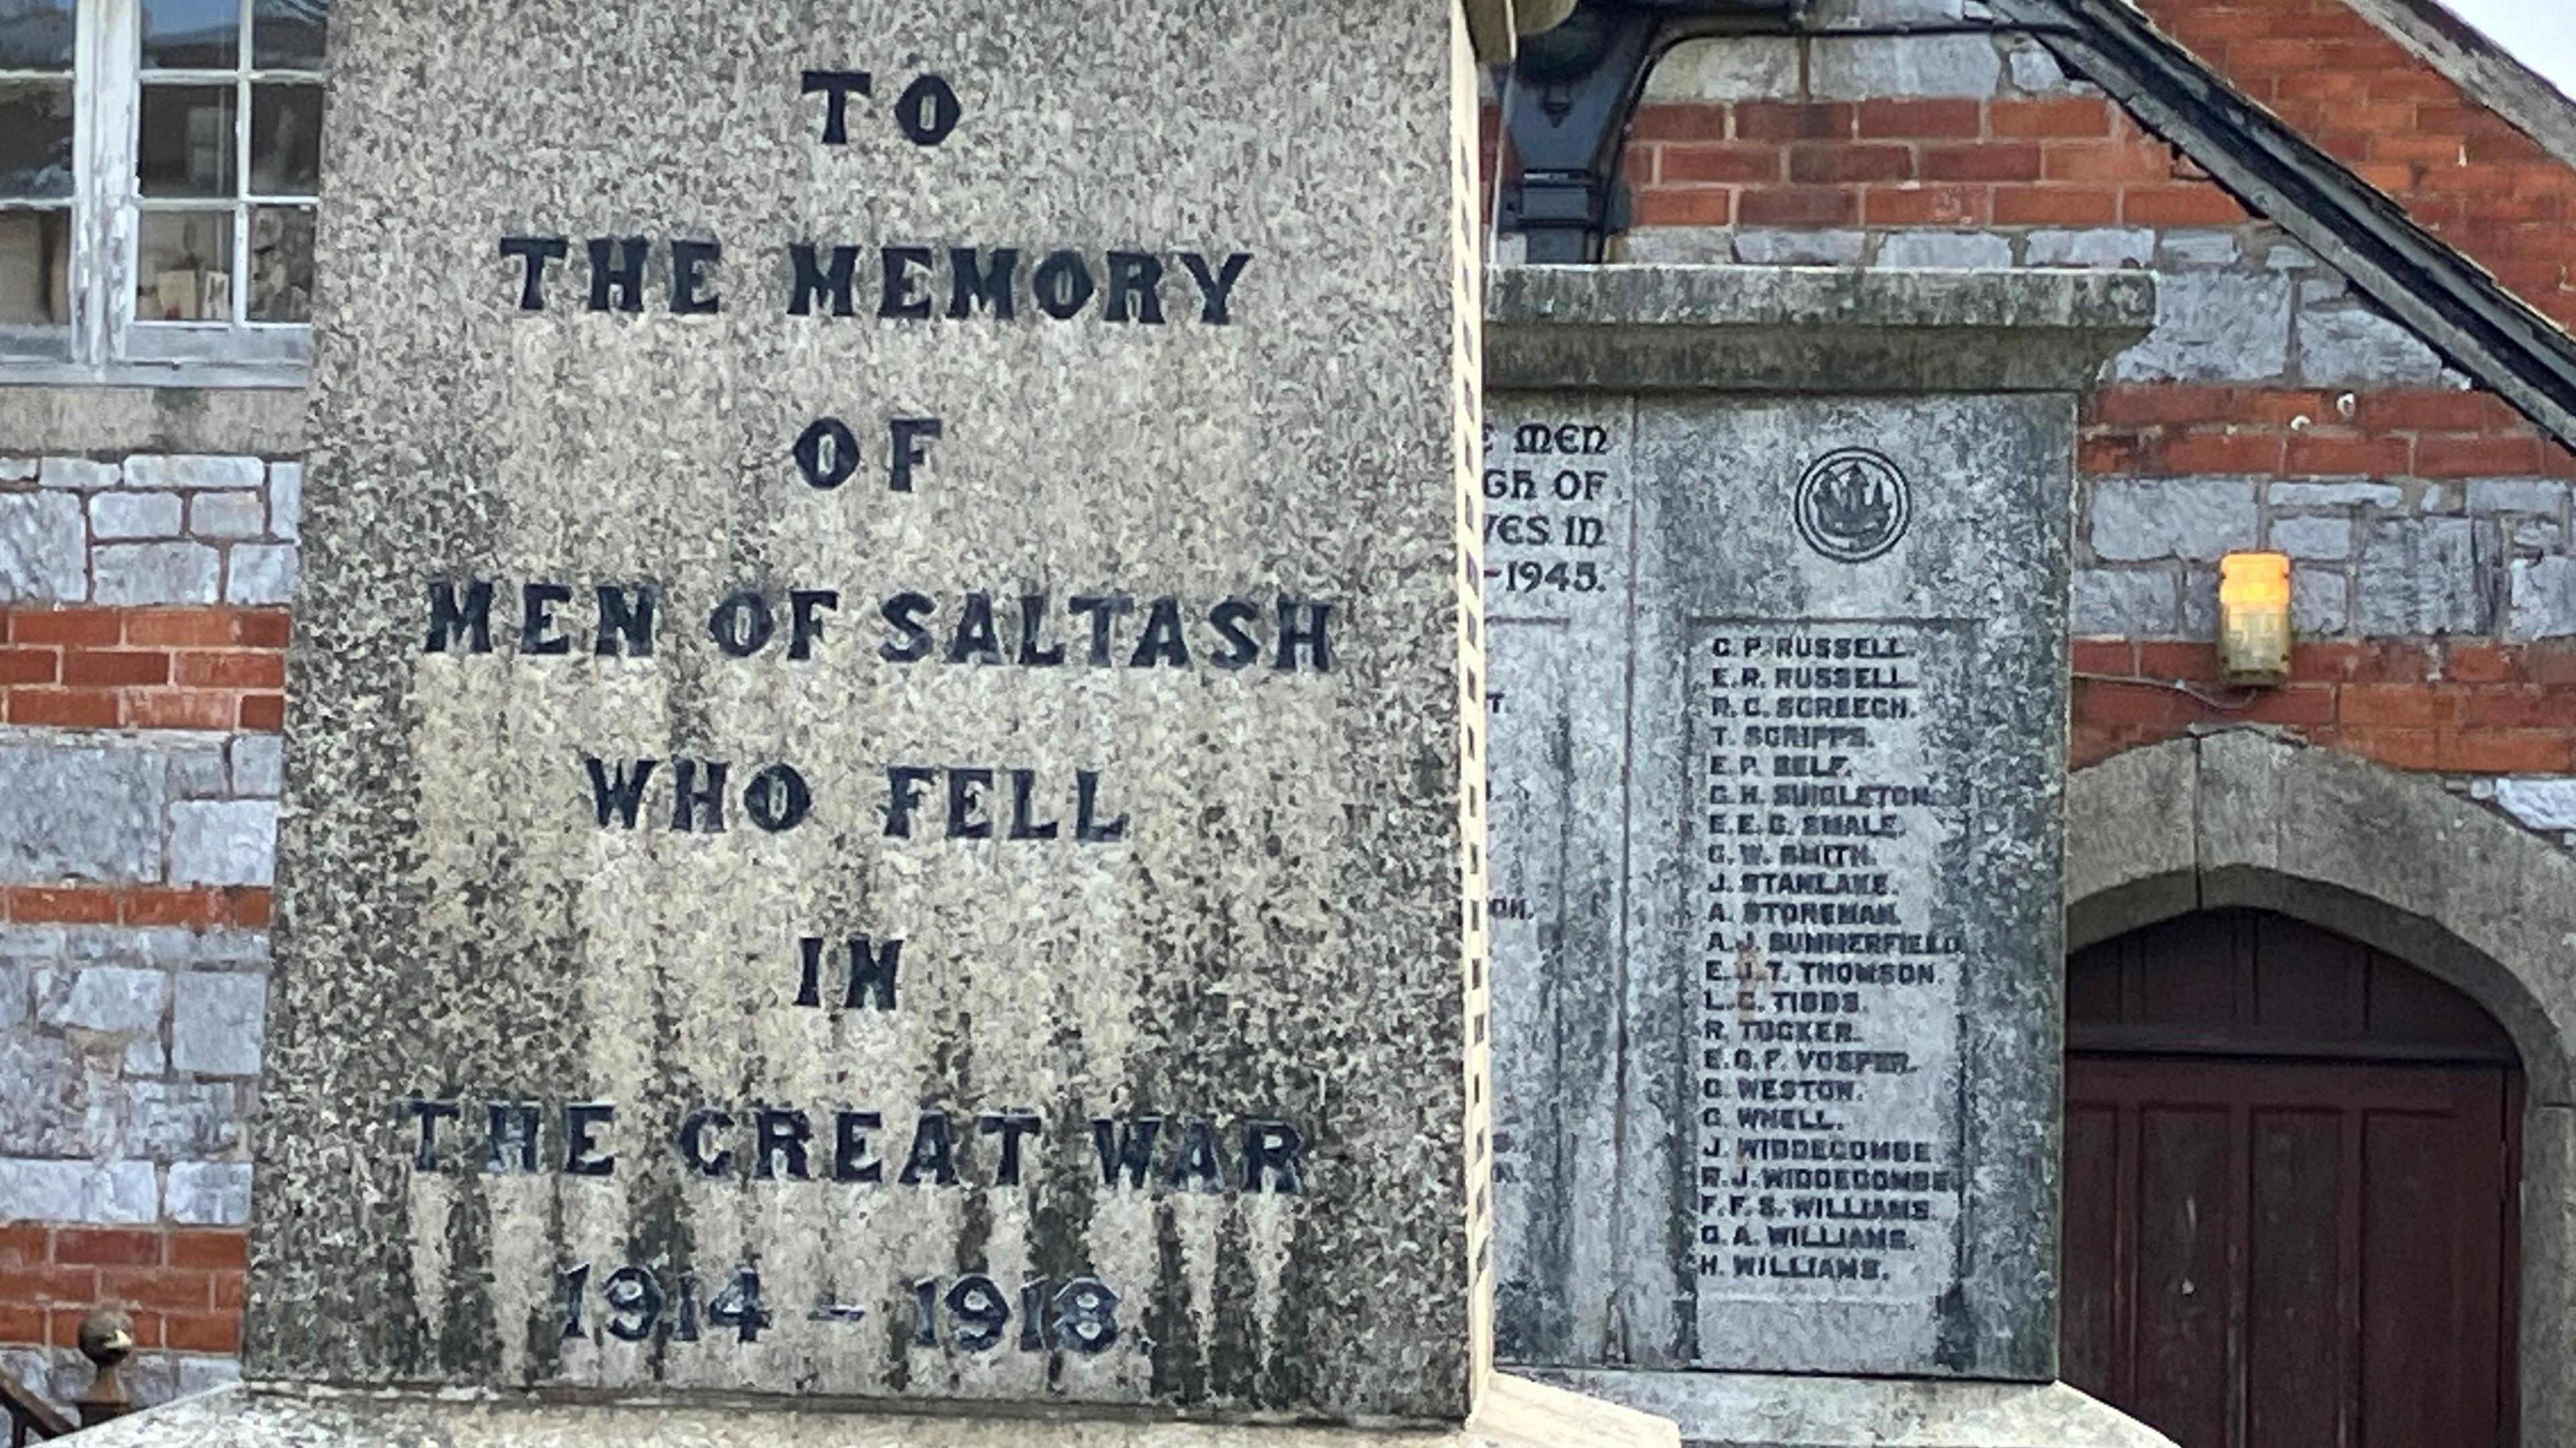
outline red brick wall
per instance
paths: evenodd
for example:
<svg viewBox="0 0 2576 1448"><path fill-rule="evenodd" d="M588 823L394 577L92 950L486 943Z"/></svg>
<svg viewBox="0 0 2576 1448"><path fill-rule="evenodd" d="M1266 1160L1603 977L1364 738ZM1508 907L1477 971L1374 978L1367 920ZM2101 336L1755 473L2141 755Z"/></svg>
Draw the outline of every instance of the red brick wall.
<svg viewBox="0 0 2576 1448"><path fill-rule="evenodd" d="M2250 692L2221 683L2214 645L2182 641L2090 639L2075 644L2073 763L2078 769L2130 748L2181 737L2196 727L2251 723L2281 726L2289 733L2400 769L2472 774L2564 774L2576 772L2576 642L2513 646L2482 642L2339 642L2296 645L2290 685Z"/></svg>
<svg viewBox="0 0 2576 1448"><path fill-rule="evenodd" d="M85 607L14 610L0 606L0 716L10 725L64 728L127 728L274 731L282 729L288 617L282 608Z"/></svg>
<svg viewBox="0 0 2576 1448"><path fill-rule="evenodd" d="M2175 476L2215 474L2287 478L2329 476L2441 481L2509 475L2576 477L2576 455L2498 398L2478 392L2404 389L2340 392L2165 384L2108 386L2085 401L2080 464L2087 474L2103 476Z"/></svg>
<svg viewBox="0 0 2576 1448"><path fill-rule="evenodd" d="M101 1303L117 1303L129 1312L138 1349L231 1354L239 1350L247 1261L247 1234L238 1229L176 1229L156 1227L76 1227L23 1223L0 1225L0 1342L74 1348L81 1318Z"/></svg>
<svg viewBox="0 0 2576 1448"><path fill-rule="evenodd" d="M2228 80L2400 203L2416 221L2461 249L2540 310L2563 324L2576 324L2576 252L2567 225L2576 218L2576 173L2338 0L2269 0L2233 4L2194 0L2138 0L2155 22ZM2565 0L2524 0L2537 8L2563 7Z"/></svg>
<svg viewBox="0 0 2576 1448"><path fill-rule="evenodd" d="M1640 107L1625 162L1640 226L1838 227L2227 226L2249 220L2237 202L2106 98L1980 99L1953 98L1657 104Z"/></svg>

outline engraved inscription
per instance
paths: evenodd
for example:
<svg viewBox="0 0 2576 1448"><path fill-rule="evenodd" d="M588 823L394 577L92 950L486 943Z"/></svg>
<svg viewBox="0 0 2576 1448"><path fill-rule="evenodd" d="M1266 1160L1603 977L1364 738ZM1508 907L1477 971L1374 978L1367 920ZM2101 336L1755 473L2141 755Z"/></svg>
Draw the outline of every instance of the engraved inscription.
<svg viewBox="0 0 2576 1448"><path fill-rule="evenodd" d="M1933 708L1965 660L1965 630L1941 623L1707 623L1697 636L1703 718L1690 776L1702 830L1696 913L1701 919L1695 1043L1697 1270L1702 1321L1743 1299L1932 1297L1951 1279L1959 1202L1956 1023L1963 959L1941 861L1966 828L1965 783L1937 771Z"/></svg>

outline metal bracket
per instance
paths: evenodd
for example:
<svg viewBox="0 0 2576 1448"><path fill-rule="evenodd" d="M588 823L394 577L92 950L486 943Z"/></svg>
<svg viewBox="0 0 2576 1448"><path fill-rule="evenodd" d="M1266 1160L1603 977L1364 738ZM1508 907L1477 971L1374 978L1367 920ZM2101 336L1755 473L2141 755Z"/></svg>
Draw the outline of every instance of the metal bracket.
<svg viewBox="0 0 2576 1448"><path fill-rule="evenodd" d="M1770 30L1797 8L1798 0L1585 0L1564 23L1543 34L1524 37L1505 92L1504 125L1520 172L1501 189L1501 228L1527 236L1529 263L1578 264L1602 261L1606 238L1629 225L1629 196L1619 173L1628 127L1652 64L1670 47L1687 38L1739 28L1728 21L1767 21Z"/></svg>

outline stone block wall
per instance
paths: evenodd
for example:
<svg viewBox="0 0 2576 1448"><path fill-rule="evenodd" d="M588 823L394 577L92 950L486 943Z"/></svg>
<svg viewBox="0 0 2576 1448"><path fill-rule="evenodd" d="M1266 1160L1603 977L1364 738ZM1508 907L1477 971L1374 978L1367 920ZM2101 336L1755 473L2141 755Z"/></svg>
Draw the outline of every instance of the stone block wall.
<svg viewBox="0 0 2576 1448"><path fill-rule="evenodd" d="M251 1172L246 1139L260 1072L273 837L282 778L283 683L301 476L297 463L242 456L12 456L0 450L0 1368L65 1402L89 1380L72 1344L81 1315L102 1302L128 1307L144 1354L134 1384L147 1402L235 1377Z"/></svg>

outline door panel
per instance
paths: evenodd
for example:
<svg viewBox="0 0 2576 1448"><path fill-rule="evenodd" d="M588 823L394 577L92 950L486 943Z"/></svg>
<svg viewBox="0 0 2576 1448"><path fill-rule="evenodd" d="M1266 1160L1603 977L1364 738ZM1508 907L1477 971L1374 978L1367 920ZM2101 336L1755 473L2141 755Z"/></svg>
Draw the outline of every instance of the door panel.
<svg viewBox="0 0 2576 1448"><path fill-rule="evenodd" d="M2512 1139L2510 1072L2498 1067L2078 1055L2069 1057L2063 1375L2193 1448L2499 1448L2509 1444L2506 1188Z"/></svg>
<svg viewBox="0 0 2576 1448"><path fill-rule="evenodd" d="M2246 1297L2247 1382L2313 1384L2319 1391L2249 1394L2249 1442L2272 1448L2341 1448L2343 1387L2349 1382L2349 1360L2339 1348L2350 1328L2338 1222L2343 1184L2344 1117L2327 1111L2264 1111L2252 1113L2250 1254Z"/></svg>

